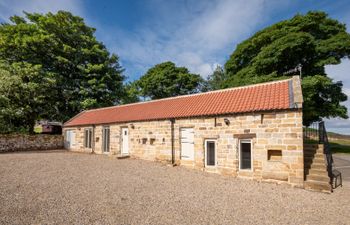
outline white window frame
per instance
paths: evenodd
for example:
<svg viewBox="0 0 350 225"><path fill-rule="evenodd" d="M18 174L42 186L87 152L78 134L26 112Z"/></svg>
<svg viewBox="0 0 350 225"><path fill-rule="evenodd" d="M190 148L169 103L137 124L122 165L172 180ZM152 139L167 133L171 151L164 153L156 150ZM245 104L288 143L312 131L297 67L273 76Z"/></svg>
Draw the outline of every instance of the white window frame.
<svg viewBox="0 0 350 225"><path fill-rule="evenodd" d="M239 170L242 171L253 171L253 150L252 139L242 139L240 140L239 141ZM250 144L251 154L251 168L249 169L241 169L241 164L242 160L241 155L241 144L244 143L248 143Z"/></svg>
<svg viewBox="0 0 350 225"><path fill-rule="evenodd" d="M205 167L212 168L216 167L217 165L217 140L215 139L205 139L204 146L205 144ZM215 150L215 165L207 165L207 143L209 142L214 142Z"/></svg>
<svg viewBox="0 0 350 225"><path fill-rule="evenodd" d="M93 137L92 128L85 128L84 131L84 148L91 149L92 149L92 145ZM90 146L89 148L89 143L88 143L90 140ZM88 135L86 137L86 131Z"/></svg>

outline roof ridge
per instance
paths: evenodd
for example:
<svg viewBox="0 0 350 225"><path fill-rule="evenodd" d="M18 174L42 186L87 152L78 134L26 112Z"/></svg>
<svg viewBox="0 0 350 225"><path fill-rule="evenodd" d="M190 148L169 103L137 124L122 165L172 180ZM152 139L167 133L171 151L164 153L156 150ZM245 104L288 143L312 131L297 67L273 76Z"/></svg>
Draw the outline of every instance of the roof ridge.
<svg viewBox="0 0 350 225"><path fill-rule="evenodd" d="M144 104L153 102L166 101L164 100L183 98L193 96L204 95L214 93L225 92L242 89L251 88L255 86L259 86L270 85L272 84L286 82L293 79L294 78L290 78L286 79L273 81L270 81L261 83L245 85L241 86L222 89L206 92L196 93L184 95L177 96L158 99L140 102L138 102L126 104L111 106L99 108L86 110L85 110L81 112L86 112L103 110L111 108L117 108L135 105Z"/></svg>

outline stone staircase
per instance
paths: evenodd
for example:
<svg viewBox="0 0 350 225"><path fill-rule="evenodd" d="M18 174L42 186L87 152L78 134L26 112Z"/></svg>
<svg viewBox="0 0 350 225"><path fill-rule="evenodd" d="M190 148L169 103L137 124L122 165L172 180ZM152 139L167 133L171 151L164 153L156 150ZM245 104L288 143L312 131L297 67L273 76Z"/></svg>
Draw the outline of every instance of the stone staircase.
<svg viewBox="0 0 350 225"><path fill-rule="evenodd" d="M324 150L324 144L304 144L304 188L310 190L320 191L329 193L332 191L331 180L328 174L327 167L327 163L325 159Z"/></svg>

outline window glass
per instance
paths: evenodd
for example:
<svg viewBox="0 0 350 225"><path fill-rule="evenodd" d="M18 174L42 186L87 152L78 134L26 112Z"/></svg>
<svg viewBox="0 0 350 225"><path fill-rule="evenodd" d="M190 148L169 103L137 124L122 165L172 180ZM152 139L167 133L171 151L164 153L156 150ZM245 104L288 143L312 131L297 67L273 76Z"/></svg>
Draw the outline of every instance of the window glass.
<svg viewBox="0 0 350 225"><path fill-rule="evenodd" d="M215 166L215 160L216 156L215 153L216 155L215 148L215 141L206 141L206 152L207 150L206 155L207 157L206 158L207 162L205 163L209 166Z"/></svg>
<svg viewBox="0 0 350 225"><path fill-rule="evenodd" d="M84 147L87 148L91 148L92 146L92 129L85 129L84 132Z"/></svg>
<svg viewBox="0 0 350 225"><path fill-rule="evenodd" d="M241 160L240 166L241 164L241 169L251 169L251 144L252 143L244 141L246 142L241 142L241 158L240 156Z"/></svg>

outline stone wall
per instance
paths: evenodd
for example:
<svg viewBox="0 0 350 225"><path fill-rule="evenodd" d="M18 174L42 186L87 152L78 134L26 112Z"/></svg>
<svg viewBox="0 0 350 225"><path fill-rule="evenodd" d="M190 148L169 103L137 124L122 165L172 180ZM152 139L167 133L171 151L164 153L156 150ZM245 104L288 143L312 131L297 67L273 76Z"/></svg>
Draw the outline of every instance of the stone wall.
<svg viewBox="0 0 350 225"><path fill-rule="evenodd" d="M264 113L244 114L215 117L180 119L175 120L174 131L175 160L177 164L197 169L228 175L248 178L260 181L270 181L282 183L288 183L294 186L302 187L304 179L302 123L302 113L300 109L291 111L284 111ZM168 119L159 121L138 122L110 125L110 141L111 149L109 154L116 155L121 155L121 128L128 127L129 132L129 148L130 156L148 160L171 161L171 123ZM92 149L83 148L85 127L68 128L76 132L75 144L71 149L76 151L102 153L102 125L91 127L94 131L94 145ZM181 160L181 149L180 128L190 127L194 129L194 160ZM239 170L239 144L241 139L250 139L252 144L252 170ZM205 148L204 144L206 139L216 139L217 162L215 167L205 168ZM229 125L225 123L224 118L229 119Z"/></svg>
<svg viewBox="0 0 350 225"><path fill-rule="evenodd" d="M18 134L14 134L12 135L0 135L0 153L3 152L22 151L41 150L58 149L62 149L63 147L63 139L62 135L30 135Z"/></svg>

